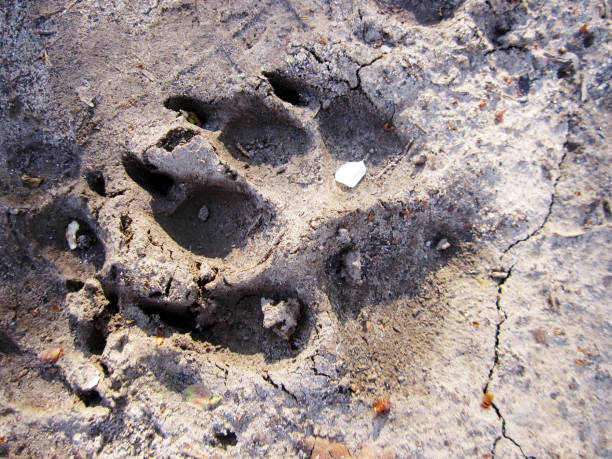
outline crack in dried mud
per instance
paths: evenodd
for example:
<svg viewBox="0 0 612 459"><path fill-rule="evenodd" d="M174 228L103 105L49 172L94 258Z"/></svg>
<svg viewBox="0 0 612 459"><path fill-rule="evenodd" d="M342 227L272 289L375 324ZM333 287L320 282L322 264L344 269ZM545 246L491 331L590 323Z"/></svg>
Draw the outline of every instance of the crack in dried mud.
<svg viewBox="0 0 612 459"><path fill-rule="evenodd" d="M283 383L278 384L273 381L269 374L264 374L266 375L261 375L262 379L268 384L269 384L277 390L279 390L290 396L297 404L298 400L297 396L287 389Z"/></svg>
<svg viewBox="0 0 612 459"><path fill-rule="evenodd" d="M563 154L557 166L559 173L555 180L553 186L553 190L547 212L541 224L529 234L523 238L517 240L510 244L503 252L504 255L512 249L518 245L530 239L540 233L546 224L547 224L552 213L553 207L556 201L557 195L557 187L558 183L562 176L562 170L568 151L566 150Z"/></svg>
<svg viewBox="0 0 612 459"><path fill-rule="evenodd" d="M512 264L508 270L506 278L502 279L499 284L497 292L496 305L497 310L501 316L500 322L496 323L494 356L493 363L489 371L488 380L482 392L487 393L495 371L499 363L500 351L499 349L501 329L502 325L507 321L508 315L501 305L504 284L510 279L515 264ZM563 175L562 171L568 152L566 148L563 154L557 165L558 174L554 182L549 205L545 216L540 225L526 236L513 242L504 250L500 260L512 249L522 243L538 235L549 221L554 206L557 199L557 189L559 181ZM498 442L503 438L507 439L520 449L522 456L526 458L532 457L525 454L520 444L506 433L506 421L499 407L494 402L492 406L501 422L502 435L497 437L494 442L491 449L492 457L495 457L495 452Z"/></svg>

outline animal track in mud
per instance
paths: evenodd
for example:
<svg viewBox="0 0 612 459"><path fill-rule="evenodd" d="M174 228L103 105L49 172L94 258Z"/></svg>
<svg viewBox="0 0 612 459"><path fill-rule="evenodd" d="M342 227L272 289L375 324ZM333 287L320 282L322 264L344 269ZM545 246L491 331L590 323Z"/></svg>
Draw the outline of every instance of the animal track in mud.
<svg viewBox="0 0 612 459"><path fill-rule="evenodd" d="M85 176L86 181L90 189L101 196L106 196L106 187L104 175L99 171L88 171Z"/></svg>
<svg viewBox="0 0 612 459"><path fill-rule="evenodd" d="M295 106L307 106L312 96L311 91L307 90L301 83L296 80L283 75L283 73L277 71L275 72L264 72L263 74L271 85L274 93L278 98Z"/></svg>
<svg viewBox="0 0 612 459"><path fill-rule="evenodd" d="M6 168L15 170L20 174L24 173L43 178L46 182L50 182L60 179L75 176L79 171L80 160L75 147L69 144L58 145L52 145L37 141L23 141L22 144L14 147L6 146ZM0 184L0 189L5 185Z"/></svg>
<svg viewBox="0 0 612 459"><path fill-rule="evenodd" d="M152 299L137 300L136 305L146 314L150 316L156 315L167 326L182 333L190 333L192 338L196 341L206 342L244 356L261 354L268 363L296 356L307 341L311 330L309 309L300 302L300 313L297 321L298 325L289 342L282 339L271 330L263 328L264 318L261 303L262 298L281 300L295 297L291 294L276 291L253 289L242 290L204 300L215 305L214 315L209 324L200 325L197 316L201 308L198 303L189 308Z"/></svg>
<svg viewBox="0 0 612 459"><path fill-rule="evenodd" d="M526 17L525 5L520 2L486 2L487 6L483 5L481 11L475 10L474 15L474 19L478 26L486 37L495 45L499 45L503 44L503 37L507 34Z"/></svg>
<svg viewBox="0 0 612 459"><path fill-rule="evenodd" d="M90 220L83 208L83 203L68 199L59 199L44 206L41 210L31 214L24 213L15 216L15 227L26 240L32 241L35 249L51 262L63 270L69 277L80 279L86 271L93 272L103 266L105 259L105 248L88 222ZM77 247L73 250L69 250L66 234L66 230L71 221L75 221L80 225L76 234L77 240Z"/></svg>
<svg viewBox="0 0 612 459"><path fill-rule="evenodd" d="M328 258L326 265L326 290L336 314L343 319L357 316L363 306L389 302L400 296L417 296L427 273L436 271L458 253L461 243L471 240L471 233L464 225L470 214L467 210L455 209L447 203L436 203L437 208L452 209L452 213L438 214L428 208L430 204L418 203L410 207L386 204L380 205L366 211L356 211L335 223L345 234L346 241L341 249ZM443 239L451 245L446 248ZM445 248L437 247L442 242Z"/></svg>
<svg viewBox="0 0 612 459"><path fill-rule="evenodd" d="M445 199L438 197L431 204L416 202L408 209L399 204L383 203L366 211L356 211L330 224L347 230L350 242L339 245L334 239L327 242L331 255L314 269L322 275L321 283L335 313L342 323L354 322L363 307L389 303L398 298L418 296L427 275L438 270L459 252L461 244L471 239L471 232L463 226L470 215L470 206L457 210ZM223 263L233 248L244 247L254 234L265 229L271 217L266 203L243 178L223 165L203 136L182 128L171 131L141 155L125 156L124 165L129 176L151 194L153 215L168 235L192 254L220 258ZM149 298L136 298L132 301L140 310L171 328L190 335L194 340L205 342L246 358L245 362L253 362L250 356L261 355L267 363L296 356L307 343L313 321L309 306L301 303L299 324L289 343L265 327L261 299L270 297L277 301L297 296L286 292L280 293L252 279L237 286L226 285L212 293L200 284L200 295L190 306L187 302L172 304L161 291ZM293 156L306 153L315 140L291 118L290 107L276 104L275 97L295 106L305 106L312 93L280 72L265 73L275 96L269 100L256 95L240 94L208 105L191 98L176 98L165 105L179 111L194 111L205 120L203 129L219 129L218 138L232 156L253 165L276 166L290 161ZM405 142L387 117L376 108L361 90L348 90L315 116L323 141L333 159L344 161L364 159L375 165L403 152ZM202 163L213 161L223 177L211 181L205 173L188 175L180 163L200 154ZM445 238L451 246L439 250L435 247ZM316 240L326 240L321 234Z"/></svg>
<svg viewBox="0 0 612 459"><path fill-rule="evenodd" d="M254 195L248 193L246 187L236 181L238 176L230 170L223 179L216 177L210 183L176 179L158 170L156 166L139 159L134 155L127 155L123 160L124 167L129 176L152 195L153 199L152 203L153 215L161 227L175 242L196 255L203 255L210 258L222 258L234 249L245 246L248 241L271 216L261 205ZM171 144L177 147L184 144L185 132L175 130L161 140L157 145L167 151ZM192 134L187 134L187 140L193 138Z"/></svg>
<svg viewBox="0 0 612 459"><path fill-rule="evenodd" d="M170 215L157 214L155 219L165 231L180 245L197 255L203 255L210 258L222 258L235 248L243 247L251 236L258 230L263 218L258 208L254 205L249 196L242 193L210 188L203 188L193 192L191 197ZM202 218L205 212L207 218Z"/></svg>
<svg viewBox="0 0 612 459"><path fill-rule="evenodd" d="M110 324L112 319L119 311L117 295L107 295L108 303L101 313L95 316L92 321L84 324L80 324L80 332L83 346L92 354L98 355L102 354L106 346L107 338L110 333Z"/></svg>
<svg viewBox="0 0 612 459"><path fill-rule="evenodd" d="M122 158L123 167L130 178L139 185L154 196L161 197L167 196L174 184L174 180L169 175L156 171L156 167L152 165L148 165L139 160L135 155L129 154Z"/></svg>
<svg viewBox="0 0 612 459"><path fill-rule="evenodd" d="M374 164L380 164L386 157L400 154L404 146L400 138L396 133L390 121L382 116L364 94L358 90L351 90L348 94L338 97L330 106L319 113L318 118L322 138L329 152L334 158L344 161L357 161L365 159Z"/></svg>
<svg viewBox="0 0 612 459"><path fill-rule="evenodd" d="M463 4L465 0L432 0L428 1L416 0L377 0L377 3L382 7L390 9L394 12L408 11L420 25L429 25L438 23L453 16L454 12Z"/></svg>
<svg viewBox="0 0 612 459"><path fill-rule="evenodd" d="M305 130L297 126L297 122L280 108L273 108L266 105L263 100L257 97L239 97L235 99L227 106L229 117L219 138L234 157L249 164L277 166L286 163L294 156L304 155L309 149L311 142L310 137Z"/></svg>
<svg viewBox="0 0 612 459"><path fill-rule="evenodd" d="M238 94L229 98L221 100L213 104L207 104L195 98L184 96L170 97L165 103L166 108L179 112L191 112L195 113L202 127L208 130L222 130L219 139L233 157L248 164L278 166L287 163L294 156L304 155L310 149L311 139L307 132L280 106L274 105L257 95ZM273 75L272 80L277 85L273 87L281 99L300 106L301 97L296 86Z"/></svg>

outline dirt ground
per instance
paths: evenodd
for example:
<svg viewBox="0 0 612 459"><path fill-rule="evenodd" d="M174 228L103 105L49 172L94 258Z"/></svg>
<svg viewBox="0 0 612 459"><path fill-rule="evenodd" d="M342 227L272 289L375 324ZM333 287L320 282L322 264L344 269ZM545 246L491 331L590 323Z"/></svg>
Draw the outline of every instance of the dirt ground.
<svg viewBox="0 0 612 459"><path fill-rule="evenodd" d="M612 153L612 13L608 0L363 0L308 1L100 0L23 1L1 0L0 158L0 457L286 457L435 458L612 457ZM364 160L367 174L353 189L335 182L334 174L343 163Z"/></svg>

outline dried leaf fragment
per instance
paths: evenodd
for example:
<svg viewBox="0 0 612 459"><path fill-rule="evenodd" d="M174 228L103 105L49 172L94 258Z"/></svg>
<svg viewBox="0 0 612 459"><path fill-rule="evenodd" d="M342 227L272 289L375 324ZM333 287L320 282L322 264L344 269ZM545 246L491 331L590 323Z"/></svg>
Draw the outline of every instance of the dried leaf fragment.
<svg viewBox="0 0 612 459"><path fill-rule="evenodd" d="M483 395L481 402L481 407L484 409L490 409L493 403L494 398L493 394L489 392L485 392Z"/></svg>
<svg viewBox="0 0 612 459"><path fill-rule="evenodd" d="M484 109L484 108L487 104L487 102L483 100L479 103L479 107L481 110Z"/></svg>
<svg viewBox="0 0 612 459"><path fill-rule="evenodd" d="M316 42L322 45L327 45L328 43L328 41L324 39L320 39Z"/></svg>
<svg viewBox="0 0 612 459"><path fill-rule="evenodd" d="M44 350L40 355L41 360L45 363L52 363L58 360L63 354L63 347L51 347Z"/></svg>
<svg viewBox="0 0 612 459"><path fill-rule="evenodd" d="M384 396L379 399L379 400L375 401L372 405L375 410L376 414L383 414L388 412L390 408L390 400L388 397Z"/></svg>
<svg viewBox="0 0 612 459"><path fill-rule="evenodd" d="M503 121L503 117L506 111L507 110L500 110L495 113L495 123L498 124L502 122Z"/></svg>
<svg viewBox="0 0 612 459"><path fill-rule="evenodd" d="M159 331L156 336L155 342L156 346L161 346L164 342L164 336L162 332L160 331Z"/></svg>
<svg viewBox="0 0 612 459"><path fill-rule="evenodd" d="M531 331L532 334L534 339L537 343L547 345L547 339L546 334L547 336L546 330L539 328L541 329L536 329Z"/></svg>
<svg viewBox="0 0 612 459"><path fill-rule="evenodd" d="M15 375L12 379L12 381L16 381L22 378L27 374L29 370L26 368L24 368Z"/></svg>
<svg viewBox="0 0 612 459"><path fill-rule="evenodd" d="M213 408L222 400L221 396L211 394L207 387L204 384L200 383L189 386L183 391L183 395L187 403L198 408L205 409Z"/></svg>
<svg viewBox="0 0 612 459"><path fill-rule="evenodd" d="M42 184L43 180L42 178L38 177L25 173L21 174L21 179L23 186L30 188L37 188Z"/></svg>

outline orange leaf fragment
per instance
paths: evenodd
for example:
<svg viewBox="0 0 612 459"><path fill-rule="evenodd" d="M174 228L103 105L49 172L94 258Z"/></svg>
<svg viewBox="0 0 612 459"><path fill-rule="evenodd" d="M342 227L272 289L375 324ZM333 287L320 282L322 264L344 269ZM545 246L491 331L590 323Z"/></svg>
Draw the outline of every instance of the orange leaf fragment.
<svg viewBox="0 0 612 459"><path fill-rule="evenodd" d="M479 104L479 108L482 110L487 104L487 102L483 100L483 102L482 100Z"/></svg>
<svg viewBox="0 0 612 459"><path fill-rule="evenodd" d="M60 309L58 305L56 304L51 307L51 308L53 312L59 312Z"/></svg>
<svg viewBox="0 0 612 459"><path fill-rule="evenodd" d="M51 347L44 350L40 355L41 360L45 363L52 363L58 360L63 354L63 347Z"/></svg>
<svg viewBox="0 0 612 459"><path fill-rule="evenodd" d="M458 101L456 100L455 100L451 103L454 105L458 105Z"/></svg>
<svg viewBox="0 0 612 459"><path fill-rule="evenodd" d="M584 33L588 33L588 28L587 24L585 24L580 27L580 32Z"/></svg>
<svg viewBox="0 0 612 459"><path fill-rule="evenodd" d="M575 363L577 366L581 366L586 364L587 362L587 360L581 359L575 359Z"/></svg>
<svg viewBox="0 0 612 459"><path fill-rule="evenodd" d="M0 444L5 443L7 438L6 436L1 436L0 439Z"/></svg>
<svg viewBox="0 0 612 459"><path fill-rule="evenodd" d="M503 117L506 111L507 110L500 110L495 113L495 123L498 124L502 122L503 121Z"/></svg>
<svg viewBox="0 0 612 459"><path fill-rule="evenodd" d="M477 327L481 324L477 321L473 321L473 326L475 327Z"/></svg>
<svg viewBox="0 0 612 459"><path fill-rule="evenodd" d="M390 407L390 400L388 397L384 396L379 399L379 400L375 401L372 405L375 410L376 414L383 414L389 411Z"/></svg>
<svg viewBox="0 0 612 459"><path fill-rule="evenodd" d="M164 342L164 336L162 332L160 331L159 331L156 336L156 338L155 342L156 346L161 346Z"/></svg>
<svg viewBox="0 0 612 459"><path fill-rule="evenodd" d="M327 45L328 43L328 41L324 39L319 39L317 42L322 45Z"/></svg>
<svg viewBox="0 0 612 459"><path fill-rule="evenodd" d="M481 407L484 409L488 409L492 406L494 398L493 394L489 392L485 392L487 393L484 393L481 401Z"/></svg>

